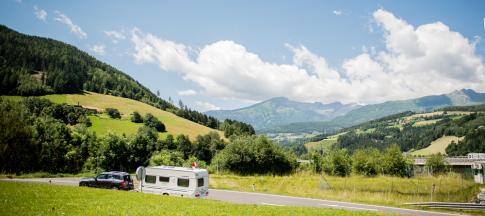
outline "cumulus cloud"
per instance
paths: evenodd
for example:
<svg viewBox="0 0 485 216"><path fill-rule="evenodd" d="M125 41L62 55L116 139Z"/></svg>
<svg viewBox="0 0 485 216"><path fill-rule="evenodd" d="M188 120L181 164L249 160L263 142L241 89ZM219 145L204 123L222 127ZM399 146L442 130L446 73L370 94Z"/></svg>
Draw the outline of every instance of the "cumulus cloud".
<svg viewBox="0 0 485 216"><path fill-rule="evenodd" d="M340 10L335 10L333 11L334 15L339 16L343 14L344 13Z"/></svg>
<svg viewBox="0 0 485 216"><path fill-rule="evenodd" d="M198 101L196 101L196 105L198 106L199 110L203 112L211 110L220 110L221 108L215 105L208 102Z"/></svg>
<svg viewBox="0 0 485 216"><path fill-rule="evenodd" d="M122 40L126 39L126 38L123 32L121 31L117 31L113 30L111 31L104 31L105 35L111 39L114 44L115 42L115 44Z"/></svg>
<svg viewBox="0 0 485 216"><path fill-rule="evenodd" d="M36 6L32 7L34 8L34 13L37 18L38 19L44 22L46 22L47 14L47 12L45 10L41 9Z"/></svg>
<svg viewBox="0 0 485 216"><path fill-rule="evenodd" d="M197 94L197 92L196 91L192 89L190 89L186 90L179 91L176 93L180 96L193 96Z"/></svg>
<svg viewBox="0 0 485 216"><path fill-rule="evenodd" d="M94 45L90 47L91 50L97 54L103 56L106 54L105 47L105 45L103 44L97 44L99 45Z"/></svg>
<svg viewBox="0 0 485 216"><path fill-rule="evenodd" d="M133 55L135 62L140 64L149 63L158 64L163 71L174 71L180 73L184 79L194 82L200 86L205 94L218 98L235 99L249 101L257 101L277 96L285 96L295 100L303 101L372 103L398 99L406 99L425 95L446 93L461 88L471 88L485 92L485 68L482 59L475 52L475 44L459 33L453 31L443 23L439 22L416 26L410 24L386 10L378 9L372 15L373 22L384 31L384 50L378 50L371 47L370 52L366 47L361 54L344 60L341 66L335 67L330 66L324 57L314 53L304 46L285 45L293 54L292 62L285 64L277 64L265 61L241 45L229 40L218 41L204 46L194 53L192 48L183 44L168 40L134 29L131 36L134 47Z"/></svg>
<svg viewBox="0 0 485 216"><path fill-rule="evenodd" d="M87 34L81 29L81 27L73 23L71 19L69 17L62 13L58 11L56 11L57 16L58 15L55 19L55 20L60 22L66 25L70 30L70 32L74 34L80 38L83 39L87 38Z"/></svg>

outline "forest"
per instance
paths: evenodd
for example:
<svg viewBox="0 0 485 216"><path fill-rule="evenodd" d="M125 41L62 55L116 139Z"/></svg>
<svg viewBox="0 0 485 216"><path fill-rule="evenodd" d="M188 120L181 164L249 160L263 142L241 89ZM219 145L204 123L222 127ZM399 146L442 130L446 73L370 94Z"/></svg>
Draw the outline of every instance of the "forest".
<svg viewBox="0 0 485 216"><path fill-rule="evenodd" d="M21 95L25 96L61 93L80 93L84 91L89 91L128 98L143 102L163 110L169 111L181 117L214 129L219 128L219 120L183 106L178 107L164 100L126 74L107 64L100 61L71 45L51 39L21 34L0 24L0 95Z"/></svg>

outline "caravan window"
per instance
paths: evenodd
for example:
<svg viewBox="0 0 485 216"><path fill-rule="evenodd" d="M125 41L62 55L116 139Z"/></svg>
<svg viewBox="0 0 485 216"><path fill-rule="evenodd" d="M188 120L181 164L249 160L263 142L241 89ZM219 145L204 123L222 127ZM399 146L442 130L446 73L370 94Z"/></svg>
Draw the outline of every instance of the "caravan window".
<svg viewBox="0 0 485 216"><path fill-rule="evenodd" d="M177 185L180 187L189 187L189 179L184 179L178 178Z"/></svg>
<svg viewBox="0 0 485 216"><path fill-rule="evenodd" d="M162 183L168 183L170 178L169 177L161 176L159 178L159 182Z"/></svg>
<svg viewBox="0 0 485 216"><path fill-rule="evenodd" d="M201 187L204 186L204 178L201 178L197 179L197 187Z"/></svg>
<svg viewBox="0 0 485 216"><path fill-rule="evenodd" d="M145 178L145 183L148 183L155 184L156 180L156 176L154 176L146 175Z"/></svg>

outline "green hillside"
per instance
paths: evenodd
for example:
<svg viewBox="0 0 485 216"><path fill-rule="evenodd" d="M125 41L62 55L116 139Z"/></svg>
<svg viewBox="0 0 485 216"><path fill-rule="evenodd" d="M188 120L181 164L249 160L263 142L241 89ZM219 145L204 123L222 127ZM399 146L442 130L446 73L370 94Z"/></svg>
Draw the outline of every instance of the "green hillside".
<svg viewBox="0 0 485 216"><path fill-rule="evenodd" d="M337 148L345 148L352 152L358 149L375 148L382 150L393 144L397 144L404 152L412 152L413 155L426 155L440 153L445 153L451 155L464 155L470 152L485 152L485 106L480 106L456 107L444 108L440 111L428 112L421 113L407 112L392 115L379 119L367 122L342 130L346 134L341 134L333 146Z"/></svg>
<svg viewBox="0 0 485 216"><path fill-rule="evenodd" d="M28 35L17 32L0 24L0 95L20 95L27 96L36 95L81 93L85 91L93 92L138 100L157 108L171 112L181 117L212 128L217 129L219 123L215 118L207 116L197 111L184 107L179 108L164 100L153 93L147 88L125 73L91 56L87 53L71 45L52 39Z"/></svg>
<svg viewBox="0 0 485 216"><path fill-rule="evenodd" d="M98 115L89 117L93 125L88 129L96 132L97 135L102 136L110 132L112 132L120 135L124 134L128 135L136 133L138 128L142 126L142 124L137 124L130 121L130 114L136 111L143 115L146 113L151 113L165 124L167 132L173 135L183 134L187 135L193 140L198 135L203 135L215 130L177 116L175 114L161 110L157 108L135 100L90 92L85 92L82 94L60 94L40 96L40 97L48 99L55 103L65 103L73 105L80 105L86 108L94 109L101 111L107 108L115 108L119 110L122 116L122 119L112 119L107 116L99 114ZM20 96L3 96L1 97L20 99ZM217 131L222 138L224 133Z"/></svg>

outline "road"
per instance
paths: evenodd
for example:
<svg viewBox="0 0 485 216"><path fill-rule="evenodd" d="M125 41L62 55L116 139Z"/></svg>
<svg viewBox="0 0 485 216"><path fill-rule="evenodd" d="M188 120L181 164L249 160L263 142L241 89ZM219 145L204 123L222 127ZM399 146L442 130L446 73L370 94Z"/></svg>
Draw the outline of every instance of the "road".
<svg viewBox="0 0 485 216"><path fill-rule="evenodd" d="M307 198L277 195L259 193L231 191L227 190L209 189L209 199L245 204L253 204L277 206L302 206L328 208L335 208L349 210L353 210L377 212L381 212L394 214L411 215L436 216L455 216L460 214L445 213L410 209L364 204L325 200ZM77 186L80 178L32 178L30 179L0 179L3 181L28 182L33 183L48 183L62 185Z"/></svg>

